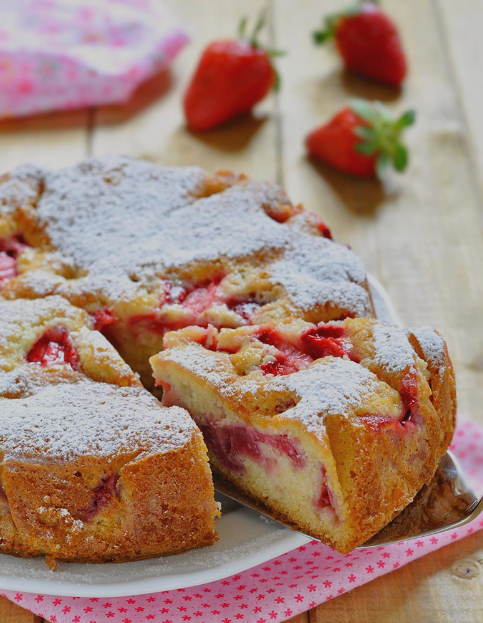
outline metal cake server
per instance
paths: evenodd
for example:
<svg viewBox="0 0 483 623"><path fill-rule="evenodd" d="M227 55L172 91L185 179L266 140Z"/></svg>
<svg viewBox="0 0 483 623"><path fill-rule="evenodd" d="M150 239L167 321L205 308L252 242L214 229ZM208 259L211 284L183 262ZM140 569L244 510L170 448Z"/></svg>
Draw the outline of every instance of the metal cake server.
<svg viewBox="0 0 483 623"><path fill-rule="evenodd" d="M483 499L478 498L466 481L460 465L452 453L448 451L441 459L437 470L431 482L420 491L411 504L404 509L395 519L360 547L363 548L374 547L435 534L462 526L471 521L483 512ZM215 490L220 494L290 529L292 527L273 515L271 511L262 504L245 495L219 476L214 475Z"/></svg>

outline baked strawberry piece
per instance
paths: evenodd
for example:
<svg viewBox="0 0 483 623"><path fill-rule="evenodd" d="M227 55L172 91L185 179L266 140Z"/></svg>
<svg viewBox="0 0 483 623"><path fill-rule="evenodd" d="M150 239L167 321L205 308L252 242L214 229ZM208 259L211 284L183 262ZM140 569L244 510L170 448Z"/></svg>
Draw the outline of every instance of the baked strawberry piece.
<svg viewBox="0 0 483 623"><path fill-rule="evenodd" d="M132 560L176 552L213 543L216 538L214 521L218 513L203 437L186 410L166 409L142 387L137 376L101 334L91 328L94 321L84 310L73 307L63 297L53 296L35 300L0 301L0 552L21 556L45 555L51 567L58 560L93 562Z"/></svg>
<svg viewBox="0 0 483 623"><path fill-rule="evenodd" d="M156 381L163 389L163 404L186 407L198 424L208 445L211 467L253 497L263 502L285 521L345 553L369 539L405 507L432 477L454 431L455 404L454 375L443 339L433 329L404 330L369 319L349 319L316 325L299 320L230 329L192 327L165 335L164 351L150 359Z"/></svg>
<svg viewBox="0 0 483 623"><path fill-rule="evenodd" d="M6 237L0 237L0 290L2 289L3 285L18 275L17 260L27 246L21 236L8 236Z"/></svg>

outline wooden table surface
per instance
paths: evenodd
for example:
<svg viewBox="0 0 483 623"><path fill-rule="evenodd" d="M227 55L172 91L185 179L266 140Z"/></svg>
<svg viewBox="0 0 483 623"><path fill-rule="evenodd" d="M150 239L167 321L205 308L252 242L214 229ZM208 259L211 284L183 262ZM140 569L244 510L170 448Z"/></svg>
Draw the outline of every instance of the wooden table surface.
<svg viewBox="0 0 483 623"><path fill-rule="evenodd" d="M168 0L193 33L193 42L177 59L171 76L161 76L143 87L130 104L122 108L93 109L0 123L0 171L30 161L53 166L70 165L90 155L124 153L171 165L197 164L213 171L221 168L241 171L256 178L276 181L285 187L294 202L300 202L326 219L337 239L349 243L388 290L407 325L431 324L446 337L456 369L461 413L483 422L483 311L483 37L483 0L384 0L383 4L399 25L410 61L410 75L401 94L344 73L334 51L314 47L309 36L325 13L344 7L346 0L213 0ZM477 533L291 620L295 623L323 623L483 622L483 533ZM270 24L267 40L271 46L289 51L288 56L277 61L282 78L282 90L257 108L254 115L205 135L195 135L186 130L181 109L181 96L201 49L209 40L233 35L241 15L255 16L264 5L269 10ZM417 125L406 135L412 153L410 168L404 176L391 178L384 187L375 181L353 180L307 160L302 143L306 133L333 113L347 98L355 96L382 100L397 113L410 106L417 110ZM40 619L3 599L0 603L0 623L40 623Z"/></svg>

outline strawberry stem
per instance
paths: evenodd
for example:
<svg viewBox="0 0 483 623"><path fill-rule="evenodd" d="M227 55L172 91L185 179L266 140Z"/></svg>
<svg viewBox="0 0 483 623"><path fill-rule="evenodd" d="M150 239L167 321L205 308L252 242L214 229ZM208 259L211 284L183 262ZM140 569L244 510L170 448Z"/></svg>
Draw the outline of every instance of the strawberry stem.
<svg viewBox="0 0 483 623"><path fill-rule="evenodd" d="M253 48L257 49L259 48L263 49L258 40L258 36L266 23L266 12L263 10L260 14L253 30L251 34L247 36L246 31L248 23L248 19L245 15L241 20L238 29L238 38L247 40ZM279 91L281 82L279 74L272 62L272 68L274 72L274 78L273 89L276 93ZM271 58L281 57L285 55L287 51L272 49L266 50L267 55Z"/></svg>
<svg viewBox="0 0 483 623"><path fill-rule="evenodd" d="M241 20L239 24L238 31L238 35L240 39L245 39L245 36L246 28L248 21L248 19L245 15Z"/></svg>
<svg viewBox="0 0 483 623"><path fill-rule="evenodd" d="M266 13L263 9L255 25L255 27L249 40L253 47L258 48L259 46L258 39L257 39L260 32L263 28L266 22Z"/></svg>

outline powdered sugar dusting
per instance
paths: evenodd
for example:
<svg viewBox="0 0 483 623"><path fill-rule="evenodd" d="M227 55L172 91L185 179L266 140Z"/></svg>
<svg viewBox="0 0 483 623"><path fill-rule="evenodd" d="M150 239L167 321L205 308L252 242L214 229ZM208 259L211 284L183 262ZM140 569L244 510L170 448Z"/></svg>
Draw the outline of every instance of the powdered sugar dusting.
<svg viewBox="0 0 483 623"><path fill-rule="evenodd" d="M224 396L230 396L237 392L236 382L237 378L235 374L224 367L220 360L227 356L220 353L213 353L206 350L198 344L186 344L183 348L175 348L164 350L162 354L163 361L168 361L183 366L205 381L220 389ZM231 366L231 363L227 362L227 366Z"/></svg>
<svg viewBox="0 0 483 623"><path fill-rule="evenodd" d="M62 324L68 329L83 362L84 353L90 365L103 370L107 379L112 372L116 383L131 382L134 375L115 350L99 332L90 330L91 320L86 312L71 305L59 295L43 299L0 301L0 446L6 457L33 458L40 460L56 460L81 456L108 456L125 452L165 452L183 446L191 440L196 428L186 412L178 408L166 409L141 386L126 387L94 381L82 372L73 371L69 366L54 365L43 368L37 364L27 362L25 352L49 326Z"/></svg>
<svg viewBox="0 0 483 623"><path fill-rule="evenodd" d="M350 309L356 316L368 316L372 314L366 290L364 286L366 275L361 261L346 247L334 243L327 239L302 234L295 245L287 251L283 259L274 262L268 270L272 283L282 285L293 302L301 309L308 310L319 304L330 302L336 306Z"/></svg>
<svg viewBox="0 0 483 623"><path fill-rule="evenodd" d="M444 374L446 367L445 363L446 359L445 354L445 344L443 339L433 328L426 326L416 328L407 330L407 334L413 334L416 338L422 349L425 360L429 362L431 366L438 369L440 375Z"/></svg>
<svg viewBox="0 0 483 623"><path fill-rule="evenodd" d="M149 243L163 227L163 221L170 213L195 200L193 194L206 176L198 167L157 167L147 162L120 157L107 157L102 159L93 159L71 168L45 173L45 188L37 206L37 213L41 224L46 230L54 246L59 249L64 257L71 259L77 268L92 268L100 263L104 264L111 259L111 268L115 268L120 258L139 257L139 247Z"/></svg>
<svg viewBox="0 0 483 623"><path fill-rule="evenodd" d="M272 201L279 193L277 188L269 184L251 183L250 185L230 188L221 193L197 201L191 206L187 206L173 213L165 219L160 230L156 231L148 238L143 240L143 254L145 259L139 257L138 248L131 259L121 260L126 267L125 260L131 263L131 267L145 279L147 275L170 268L181 266L194 262L215 260L221 257L234 259L243 258L261 252L265 254L283 249L287 244L291 233L288 227L275 221L266 215L262 207L262 203Z"/></svg>
<svg viewBox="0 0 483 623"><path fill-rule="evenodd" d="M365 274L361 261L347 248L321 236L308 214L300 213L282 223L270 216L271 210L289 202L279 187L271 184L246 180L203 198L197 198L197 192L203 194L203 184L213 178L197 167L162 167L125 157L109 157L89 160L75 167L54 172L42 171L42 191L35 210L39 223L65 265L72 267L77 279L49 279L45 271L36 271L29 277L23 277L26 287L42 295L55 291L64 295L84 293L98 297L99 290L113 302L143 294L143 289L153 287L170 271L199 262L226 262L234 269L236 262L249 259L266 271L272 284L282 286L290 300L302 310L331 302L355 316L372 315ZM27 174L17 169L7 183L21 182Z"/></svg>
<svg viewBox="0 0 483 623"><path fill-rule="evenodd" d="M400 373L408 371L408 369L414 367L415 359L415 353L407 338L405 330L381 323L376 323L373 328L373 332L375 351L375 364L384 368L387 373Z"/></svg>
<svg viewBox="0 0 483 623"><path fill-rule="evenodd" d="M311 431L315 433L320 432L324 422L324 417L331 414L335 415L350 416L363 412L370 413L374 403L374 397L386 394L392 396L393 401L388 401L388 412L393 406L393 412L386 413L397 418L400 413L400 406L396 398L398 394L366 368L349 360L337 358L329 357L315 361L309 368L287 376L277 377L270 381L268 391L288 391L298 396L300 400L294 408L284 412L284 417L293 417L299 420Z"/></svg>
<svg viewBox="0 0 483 623"><path fill-rule="evenodd" d="M18 207L26 207L32 204L37 200L43 173L41 169L31 165L23 165L15 169L15 170L7 179L0 184L0 216L13 214Z"/></svg>
<svg viewBox="0 0 483 623"><path fill-rule="evenodd" d="M133 182L138 165L119 165L121 171L126 171L115 186L93 175L79 177L77 169L71 169L47 176L45 190L38 204L37 210L41 221L54 245L64 256L72 259L76 267L88 269L90 274L129 273L145 280L169 267L182 265L195 261L216 259L221 256L244 257L262 249L276 249L285 247L290 236L290 229L269 218L262 208L263 203L269 203L278 197L280 190L271 184L254 183L244 186L230 188L223 192L196 200L188 191L194 191L201 181L201 174L189 168L161 168L142 163L155 177L146 188L146 174Z"/></svg>
<svg viewBox="0 0 483 623"><path fill-rule="evenodd" d="M72 459L82 456L109 456L116 453L143 452L168 452L181 447L190 442L196 428L186 411L176 407L162 408L157 400L142 388L136 387L123 388L78 378L76 383L62 383L44 386L31 396L9 400L0 397L0 444L7 458L49 460Z"/></svg>

